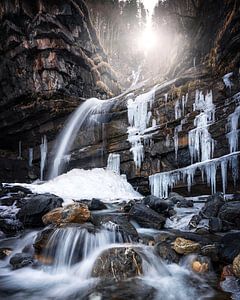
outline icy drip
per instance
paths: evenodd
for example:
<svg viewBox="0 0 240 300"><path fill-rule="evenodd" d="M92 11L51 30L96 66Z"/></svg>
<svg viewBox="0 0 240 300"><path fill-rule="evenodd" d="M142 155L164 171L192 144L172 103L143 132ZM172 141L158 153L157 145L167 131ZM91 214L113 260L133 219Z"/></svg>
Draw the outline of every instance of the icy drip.
<svg viewBox="0 0 240 300"><path fill-rule="evenodd" d="M175 118L176 120L180 118L185 115L185 109L187 102L188 98L188 94L184 95L183 95L181 99L179 99L176 101L174 110L175 112Z"/></svg>
<svg viewBox="0 0 240 300"><path fill-rule="evenodd" d="M235 185L239 176L238 159L240 152L236 152L217 158L202 162L196 163L187 167L167 172L158 173L150 176L149 179L150 179L151 193L156 196L162 198L168 198L169 189L171 189L175 186L180 182L187 184L189 192L193 184L196 173L199 170L202 174L202 182L206 181L211 188L211 192L214 193L216 192L216 174L218 169L221 168L222 185L222 189L225 194L227 186L227 172L230 167L232 171L232 175Z"/></svg>
<svg viewBox="0 0 240 300"><path fill-rule="evenodd" d="M18 146L18 158L21 159L22 157L22 143L23 142L19 141Z"/></svg>
<svg viewBox="0 0 240 300"><path fill-rule="evenodd" d="M107 167L107 171L108 170L115 172L116 174L120 174L120 154L110 153L108 157Z"/></svg>
<svg viewBox="0 0 240 300"><path fill-rule="evenodd" d="M152 116L151 112L150 110L155 99L155 94L156 86L153 89L146 93L140 95L133 99L132 98L128 99L127 107L128 109L128 121L130 126L128 128L128 140L131 144L131 148L130 150L133 154L133 156L136 167L140 168L143 160L144 160L144 148L143 143L144 139L148 139L149 135L145 136L145 133L157 125L153 122L153 127L148 128L148 125Z"/></svg>
<svg viewBox="0 0 240 300"><path fill-rule="evenodd" d="M61 133L57 139L56 143L57 149L56 154L54 158L53 163L50 174L50 178L53 178L59 175L64 165L64 157L67 153L71 147L81 127L89 118L92 113L96 112L101 109L103 103L106 103L106 101L103 101L96 98L92 98L87 100L82 104L78 108L69 118L66 125Z"/></svg>
<svg viewBox="0 0 240 300"><path fill-rule="evenodd" d="M130 242L130 238L127 236L123 236L119 230L117 225L113 226L112 224L106 224L105 228L94 232L94 231L90 232L85 228L74 227L62 228L56 229L50 237L47 243L46 249L47 249L45 254L48 259L53 259L54 271L58 271L63 268L69 268L73 265L88 258L93 253L98 249L101 249L106 246L110 244L117 243ZM93 227L91 230L95 230Z"/></svg>
<svg viewBox="0 0 240 300"><path fill-rule="evenodd" d="M29 167L32 167L33 163L33 148L29 148Z"/></svg>
<svg viewBox="0 0 240 300"><path fill-rule="evenodd" d="M42 137L42 142L40 146L40 153L41 157L40 166L40 179L43 180L44 171L46 162L47 154L47 139L45 134L43 138Z"/></svg>
<svg viewBox="0 0 240 300"><path fill-rule="evenodd" d="M214 123L215 119L215 106L213 103L213 98L212 91L208 92L205 97L202 92L196 90L195 102L192 109L201 111L201 113L195 117L194 124L195 128L190 131L188 135L189 149L192 163L195 161L205 161L210 159L213 157L214 149L214 145L215 143L210 134L208 130L209 126Z"/></svg>
<svg viewBox="0 0 240 300"><path fill-rule="evenodd" d="M239 136L240 130L238 129L238 125L240 117L240 106L238 106L233 113L229 115L228 120L228 125L229 133L227 133L227 138L229 143L230 153L238 151Z"/></svg>
<svg viewBox="0 0 240 300"><path fill-rule="evenodd" d="M223 76L223 81L227 89L228 88L229 88L231 92L232 85L233 85L230 79L230 78L233 74L233 72L226 74Z"/></svg>

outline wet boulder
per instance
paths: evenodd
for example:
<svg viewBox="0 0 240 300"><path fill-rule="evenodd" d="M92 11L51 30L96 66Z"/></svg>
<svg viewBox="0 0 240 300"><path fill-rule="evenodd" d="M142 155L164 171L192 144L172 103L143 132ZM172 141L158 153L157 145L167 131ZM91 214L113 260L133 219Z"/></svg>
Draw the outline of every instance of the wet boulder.
<svg viewBox="0 0 240 300"><path fill-rule="evenodd" d="M184 208L193 207L193 205L194 205L192 200L187 199L177 193L173 192L172 191L169 195L169 196L168 200L172 202L178 206L176 207Z"/></svg>
<svg viewBox="0 0 240 300"><path fill-rule="evenodd" d="M32 191L29 189L22 186L14 185L4 185L1 190L2 193L6 194L17 193L23 196L25 196L29 194L32 194Z"/></svg>
<svg viewBox="0 0 240 300"><path fill-rule="evenodd" d="M224 197L223 193L216 193L215 195L209 196L203 208L201 209L200 214L203 218L217 217L220 209L225 203Z"/></svg>
<svg viewBox="0 0 240 300"><path fill-rule="evenodd" d="M219 255L221 260L228 263L232 263L234 259L240 252L240 232L237 232L233 233L229 233L224 235L220 241L219 251Z"/></svg>
<svg viewBox="0 0 240 300"><path fill-rule="evenodd" d="M186 255L191 253L195 253L199 251L200 249L200 244L191 240L189 240L182 238L178 237L174 242L173 245L173 249L179 254Z"/></svg>
<svg viewBox="0 0 240 300"><path fill-rule="evenodd" d="M148 195L150 196L146 196L143 200L143 204L148 206L149 207L153 210L159 213L166 213L174 207L174 203L172 201L168 200L164 200L159 198L152 195Z"/></svg>
<svg viewBox="0 0 240 300"><path fill-rule="evenodd" d="M84 299L98 299L111 300L115 299L120 300L124 300L128 299L135 300L151 300L156 298L157 292L155 288L147 284L142 280L138 278L135 278L117 282L112 282L112 280L101 280L98 284Z"/></svg>
<svg viewBox="0 0 240 300"><path fill-rule="evenodd" d="M221 207L219 211L218 216L223 222L227 223L230 228L235 229L240 229L240 201L236 201L238 202L230 202L226 203Z"/></svg>
<svg viewBox="0 0 240 300"><path fill-rule="evenodd" d="M129 217L135 221L141 226L147 228L162 229L164 225L166 220L165 217L156 212L143 204L135 204L131 209L129 212Z"/></svg>
<svg viewBox="0 0 240 300"><path fill-rule="evenodd" d="M15 255L11 257L10 262L11 265L13 269L17 269L32 265L36 264L34 259L31 255L24 253L16 253Z"/></svg>
<svg viewBox="0 0 240 300"><path fill-rule="evenodd" d="M142 270L142 260L141 256L137 253L135 249L131 247L119 247L115 248L111 248L104 251L99 255L94 264L92 271L92 277L100 277L106 279L111 279L117 281L123 280L137 276L142 275L143 271Z"/></svg>
<svg viewBox="0 0 240 300"><path fill-rule="evenodd" d="M138 241L139 237L137 232L135 228L129 221L125 215L117 214L111 213L113 214L93 213L92 214L91 219L92 223L96 226L102 227L106 229L111 231L113 229L117 230L122 236L123 241L125 242L134 241Z"/></svg>
<svg viewBox="0 0 240 300"><path fill-rule="evenodd" d="M12 252L12 249L10 248L0 248L0 259L4 259L4 258L9 256Z"/></svg>
<svg viewBox="0 0 240 300"><path fill-rule="evenodd" d="M77 223L81 224L86 222L90 219L90 215L91 215L87 205L80 203L73 203L75 204L70 204L64 207L59 207L52 210L46 214L42 217L42 220L45 225L50 224L72 223Z"/></svg>
<svg viewBox="0 0 240 300"><path fill-rule="evenodd" d="M180 259L180 257L177 252L173 250L170 243L166 242L158 242L154 247L155 252L157 255L168 263L178 263Z"/></svg>
<svg viewBox="0 0 240 300"><path fill-rule="evenodd" d="M107 207L101 200L97 199L93 198L95 199L92 199L88 206L88 207L90 211L95 210L102 210L107 209Z"/></svg>
<svg viewBox="0 0 240 300"><path fill-rule="evenodd" d="M22 223L23 223L25 227L39 227L44 225L42 219L43 216L50 211L58 207L62 206L63 201L64 200L59 197L51 194L33 194L21 200L21 203L19 204L20 208L17 214L17 216Z"/></svg>
<svg viewBox="0 0 240 300"><path fill-rule="evenodd" d="M23 223L18 220L16 215L18 211L14 206L5 206L0 207L0 229L4 234L9 235L13 235L17 233L19 231L23 229Z"/></svg>
<svg viewBox="0 0 240 300"><path fill-rule="evenodd" d="M222 221L220 218L215 217L211 217L209 220L209 231L212 232L221 232L223 230L223 226Z"/></svg>

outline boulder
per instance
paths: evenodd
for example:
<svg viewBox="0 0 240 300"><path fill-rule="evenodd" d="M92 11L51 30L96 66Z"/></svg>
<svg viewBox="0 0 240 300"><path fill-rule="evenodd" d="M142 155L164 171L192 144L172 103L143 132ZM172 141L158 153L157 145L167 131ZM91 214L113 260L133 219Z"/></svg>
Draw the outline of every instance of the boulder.
<svg viewBox="0 0 240 300"><path fill-rule="evenodd" d="M154 248L155 252L157 255L168 263L178 263L180 259L180 257L172 248L170 243L166 242L160 242L156 244Z"/></svg>
<svg viewBox="0 0 240 300"><path fill-rule="evenodd" d="M207 218L213 217L217 217L220 209L225 203L224 197L223 193L216 193L215 195L209 196L203 208L201 209L200 214L202 217Z"/></svg>
<svg viewBox="0 0 240 300"><path fill-rule="evenodd" d="M221 207L219 211L218 216L221 220L229 225L233 229L240 229L240 201L236 201L238 202L230 202L226 203Z"/></svg>
<svg viewBox="0 0 240 300"><path fill-rule="evenodd" d="M164 225L166 220L165 217L159 214L150 208L146 206L143 204L135 204L131 209L129 212L129 214L130 218L137 222L140 226L147 228L162 229Z"/></svg>
<svg viewBox="0 0 240 300"><path fill-rule="evenodd" d="M53 210L52 210L42 217L42 220L45 225L50 224L72 223L77 223L81 224L87 222L90 218L90 212L87 205L86 205L79 203L73 203L75 204L70 204L64 207L59 207Z"/></svg>
<svg viewBox="0 0 240 300"><path fill-rule="evenodd" d="M231 264L236 256L240 253L240 232L235 232L237 233L231 233L225 234L222 238L220 242L219 251L219 255L221 260L223 261Z"/></svg>
<svg viewBox="0 0 240 300"><path fill-rule="evenodd" d="M116 228L122 235L123 241L125 242L136 241L140 240L137 232L135 228L128 220L126 216L118 214L110 213L112 214L92 213L91 219L92 223L96 226L103 227L109 230L115 226L115 230Z"/></svg>
<svg viewBox="0 0 240 300"><path fill-rule="evenodd" d="M92 199L88 206L88 207L90 211L95 210L102 210L107 209L107 207L101 200L97 199Z"/></svg>
<svg viewBox="0 0 240 300"><path fill-rule="evenodd" d="M219 260L218 254L219 250L218 252L218 246L215 244L207 244L209 245L205 245L201 247L201 251L200 251L203 256L207 256L208 257L213 261L215 262Z"/></svg>
<svg viewBox="0 0 240 300"><path fill-rule="evenodd" d="M0 259L3 259L8 256L12 253L12 249L10 248L0 248Z"/></svg>
<svg viewBox="0 0 240 300"><path fill-rule="evenodd" d="M178 254L188 255L187 254L198 252L200 249L200 244L191 240L189 240L182 238L179 237L174 241L173 248Z"/></svg>
<svg viewBox="0 0 240 300"><path fill-rule="evenodd" d="M31 255L24 253L16 253L15 255L11 257L10 261L10 265L11 263L13 269L17 269L22 268L27 266L32 265L35 263L34 259Z"/></svg>
<svg viewBox="0 0 240 300"><path fill-rule="evenodd" d="M10 215L4 215L4 216L0 214L0 229L4 234L9 235L14 235L19 231L23 229L23 225L20 221L16 219L14 215L8 214Z"/></svg>
<svg viewBox="0 0 240 300"><path fill-rule="evenodd" d="M115 281L125 280L125 279L134 277L142 275L142 260L140 256L134 248L128 247L119 247L115 248L111 248L104 251L99 255L94 264L92 271L92 277L100 277L104 279L111 279Z"/></svg>
<svg viewBox="0 0 240 300"><path fill-rule="evenodd" d="M54 209L62 206L63 201L64 200L59 197L51 194L33 194L21 200L21 203L19 203L20 209L17 214L17 216L22 223L23 223L25 227L38 227L43 226L42 218L45 214Z"/></svg>
<svg viewBox="0 0 240 300"><path fill-rule="evenodd" d="M134 278L123 281L114 282L111 280L106 280L106 279L99 281L98 285L94 289L94 290L89 292L84 299L94 300L98 300L102 299L107 300L124 300L128 299L135 300L151 300L156 298L157 294L157 290L153 287L147 284L142 280L138 278ZM79 295L79 299L81 299L82 295L83 294Z"/></svg>
<svg viewBox="0 0 240 300"><path fill-rule="evenodd" d="M168 200L172 202L178 206L176 207L183 208L193 207L194 204L192 200L187 199L177 193L173 192L172 191L169 195L169 196Z"/></svg>
<svg viewBox="0 0 240 300"><path fill-rule="evenodd" d="M223 230L223 226L222 221L220 218L215 217L211 217L209 220L209 231L212 232L221 232Z"/></svg>
<svg viewBox="0 0 240 300"><path fill-rule="evenodd" d="M227 277L231 277L234 276L233 267L232 265L226 265L228 266L224 266L221 274L221 279L219 280L224 281Z"/></svg>
<svg viewBox="0 0 240 300"><path fill-rule="evenodd" d="M204 262L201 262L197 260L196 260L192 263L192 267L193 271L195 271L197 273L204 273L208 271L209 271L209 267L208 263Z"/></svg>
<svg viewBox="0 0 240 300"><path fill-rule="evenodd" d="M153 210L159 213L166 213L171 209L173 208L174 204L172 201L168 200L164 200L159 198L152 195L148 195L150 196L146 196L143 200L143 204L148 206L149 207Z"/></svg>
<svg viewBox="0 0 240 300"><path fill-rule="evenodd" d="M240 278L240 253L234 258L233 263L233 271L235 276L239 278Z"/></svg>

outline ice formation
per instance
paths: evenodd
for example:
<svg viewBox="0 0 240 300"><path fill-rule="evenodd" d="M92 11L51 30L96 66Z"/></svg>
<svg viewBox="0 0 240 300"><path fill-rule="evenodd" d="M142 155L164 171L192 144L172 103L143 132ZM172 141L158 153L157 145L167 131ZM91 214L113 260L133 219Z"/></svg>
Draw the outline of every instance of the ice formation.
<svg viewBox="0 0 240 300"><path fill-rule="evenodd" d="M18 146L18 158L22 158L22 143L23 142L19 141Z"/></svg>
<svg viewBox="0 0 240 300"><path fill-rule="evenodd" d="M120 154L112 153L110 153L108 157L107 166L107 170L109 170L115 172L116 174L120 174Z"/></svg>
<svg viewBox="0 0 240 300"><path fill-rule="evenodd" d="M141 195L135 191L131 185L121 176L109 170L99 168L99 169L86 170L80 169L74 169L65 174L63 174L45 183L41 184L23 184L23 186L30 188L33 192L38 193L51 193L63 198L65 203L80 199L90 199L94 198L103 199L106 201L121 199L127 200L141 198Z"/></svg>
<svg viewBox="0 0 240 300"><path fill-rule="evenodd" d="M227 89L228 87L231 91L232 86L232 82L231 82L230 78L233 74L233 72L226 74L223 76L223 81Z"/></svg>
<svg viewBox="0 0 240 300"><path fill-rule="evenodd" d="M176 120L180 118L185 115L185 109L187 102L188 98L188 94L184 95L183 95L181 99L179 99L176 101L174 110L175 112L175 118Z"/></svg>
<svg viewBox="0 0 240 300"><path fill-rule="evenodd" d="M32 167L33 157L33 148L29 148L29 167Z"/></svg>
<svg viewBox="0 0 240 300"><path fill-rule="evenodd" d="M144 160L144 148L143 144L144 140L148 139L152 135L145 135L145 133L152 129L152 128L156 126L156 121L153 120L152 127L148 127L150 120L152 116L150 109L152 108L153 103L155 99L155 94L156 86L153 89L146 93L142 94L138 96L134 99L132 97L128 99L127 107L128 109L128 121L130 126L128 128L128 140L131 144L131 148L130 150L133 154L133 156L136 167L140 168L143 160Z"/></svg>
<svg viewBox="0 0 240 300"><path fill-rule="evenodd" d="M40 146L40 153L41 157L40 166L40 179L42 182L43 178L44 170L46 162L47 154L47 139L45 134L43 138L42 137L42 142Z"/></svg>
<svg viewBox="0 0 240 300"><path fill-rule="evenodd" d="M215 141L212 139L211 135L208 130L209 126L214 123L215 119L215 106L213 103L213 96L212 91L208 92L204 97L204 94L198 90L196 92L195 102L192 109L201 111L200 114L195 117L194 124L197 127L188 132L189 149L192 163L195 161L205 161L210 159L213 157Z"/></svg>
<svg viewBox="0 0 240 300"><path fill-rule="evenodd" d="M240 106L238 106L233 113L229 115L228 120L228 126L229 133L227 133L227 136L229 144L230 152L235 152L238 150L238 146L239 140L240 129L238 129L238 125L240 117Z"/></svg>
<svg viewBox="0 0 240 300"><path fill-rule="evenodd" d="M186 119L184 119L186 118L182 119L180 125L176 126L174 130L174 142L175 154L175 158L177 161L178 149L178 143L179 145L178 139L178 135L180 131L181 133L184 124L186 123Z"/></svg>
<svg viewBox="0 0 240 300"><path fill-rule="evenodd" d="M168 198L169 189L172 189L177 183L182 182L187 183L189 192L194 181L194 177L197 171L200 171L202 174L202 180L207 182L207 183L211 188L212 193L216 193L216 173L219 168L221 169L222 181L222 189L225 194L227 186L227 171L230 166L232 170L232 175L235 183L237 180L239 175L238 172L238 157L240 154L240 152L236 152L217 158L210 160L193 164L184 168L174 170L167 172L158 173L150 176L150 180L151 190L152 194L158 197L163 198Z"/></svg>

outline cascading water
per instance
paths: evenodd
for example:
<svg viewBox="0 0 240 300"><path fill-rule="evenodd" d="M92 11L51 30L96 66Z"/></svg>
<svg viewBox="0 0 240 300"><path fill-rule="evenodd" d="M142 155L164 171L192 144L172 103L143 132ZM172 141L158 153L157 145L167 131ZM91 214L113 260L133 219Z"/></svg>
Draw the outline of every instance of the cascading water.
<svg viewBox="0 0 240 300"><path fill-rule="evenodd" d="M63 166L64 161L64 157L68 151L71 147L74 141L79 130L87 119L89 122L89 117L93 112L97 112L105 101L100 100L96 98L92 98L87 100L82 104L78 108L72 115L69 119L63 130L57 139L56 144L57 149L54 158L52 167L50 173L50 178L54 178L60 174Z"/></svg>

